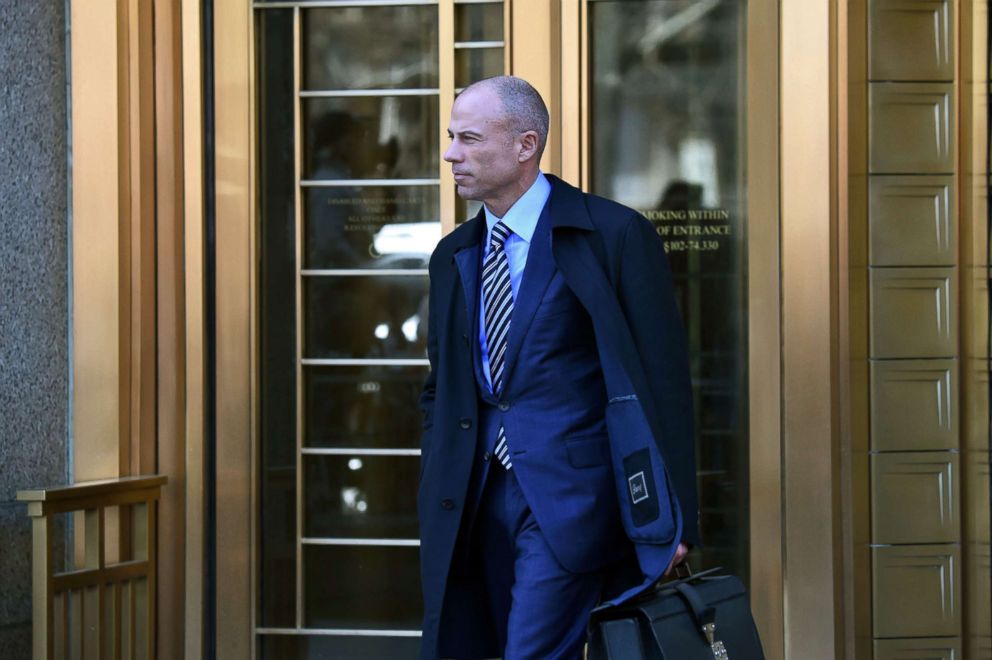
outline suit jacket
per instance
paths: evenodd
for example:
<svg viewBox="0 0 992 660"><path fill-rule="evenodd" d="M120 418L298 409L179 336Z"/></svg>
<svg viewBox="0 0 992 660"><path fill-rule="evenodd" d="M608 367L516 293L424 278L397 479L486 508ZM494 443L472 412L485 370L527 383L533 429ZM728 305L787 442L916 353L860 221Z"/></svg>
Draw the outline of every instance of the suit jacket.
<svg viewBox="0 0 992 660"><path fill-rule="evenodd" d="M515 474L552 552L565 569L579 573L600 569L617 560L618 536L633 543L643 580L614 599L618 602L634 596L660 579L680 540L698 544L692 399L684 334L662 245L651 224L631 209L582 192L550 175L552 191L531 243L527 266L511 319L503 389L497 398L478 386L478 268L485 231L484 213L461 226L440 242L430 262L429 355L432 367L421 398L424 422L418 511L421 529L421 562L425 609L422 657L435 657L444 600L459 531L469 525L479 491L479 460L499 423L505 426Z"/></svg>

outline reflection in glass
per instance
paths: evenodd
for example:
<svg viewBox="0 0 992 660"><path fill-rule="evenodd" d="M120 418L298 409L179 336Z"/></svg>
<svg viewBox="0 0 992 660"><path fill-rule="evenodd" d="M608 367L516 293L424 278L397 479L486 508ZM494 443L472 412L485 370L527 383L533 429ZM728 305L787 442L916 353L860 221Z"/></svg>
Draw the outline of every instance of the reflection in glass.
<svg viewBox="0 0 992 660"><path fill-rule="evenodd" d="M664 242L688 334L695 395L702 537L705 545L692 566L722 565L747 579L749 565L747 392L746 388L745 207L743 156L744 22L747 4L736 0L590 0L591 116L591 177L593 191L639 210L654 223Z"/></svg>
<svg viewBox="0 0 992 660"><path fill-rule="evenodd" d="M464 48L455 50L455 88L463 88L473 83L486 78L503 74L504 64L503 48L495 47L491 48Z"/></svg>
<svg viewBox="0 0 992 660"><path fill-rule="evenodd" d="M296 380L296 305L291 292L295 290L295 229L294 130L293 113L285 111L294 103L292 77L283 73L292 66L293 14L292 9L273 9L257 13L257 40L259 103L258 121L259 177L259 236L265 248L261 253L258 273L260 341L266 348L259 361L259 462L258 483L261 505L258 512L259 538L259 618L263 626L294 626L295 580L284 578L296 571Z"/></svg>
<svg viewBox="0 0 992 660"><path fill-rule="evenodd" d="M503 41L504 27L504 9L502 1L482 4L455 4L455 41L459 42L478 41Z"/></svg>
<svg viewBox="0 0 992 660"><path fill-rule="evenodd" d="M307 447L404 448L419 448L422 429L422 418L417 405L422 385L428 371L427 367L411 366L369 366L307 367L304 372L305 384L305 437Z"/></svg>
<svg viewBox="0 0 992 660"><path fill-rule="evenodd" d="M428 297L428 281L426 275L396 276L309 277L304 282L305 330L305 358L426 358L426 346Z"/></svg>
<svg viewBox="0 0 992 660"><path fill-rule="evenodd" d="M424 268L441 235L438 185L425 186L352 186L312 187L305 190L306 267L311 269L382 268Z"/></svg>
<svg viewBox="0 0 992 660"><path fill-rule="evenodd" d="M418 456L334 455L306 455L304 459L306 504L304 528L306 537L351 538L385 538L418 539L416 503L420 461Z"/></svg>
<svg viewBox="0 0 992 660"><path fill-rule="evenodd" d="M381 637L330 635L266 635L261 636L261 657L282 660L308 660L316 658L331 658L345 660L371 659L414 658L419 655L420 637Z"/></svg>
<svg viewBox="0 0 992 660"><path fill-rule="evenodd" d="M305 626L315 628L373 629L400 629L419 630L422 622L422 606L419 573L419 548L403 546L328 546L304 545L305 583Z"/></svg>
<svg viewBox="0 0 992 660"><path fill-rule="evenodd" d="M305 144L304 180L427 178L437 179L439 170L438 96L415 96L308 98L303 101Z"/></svg>
<svg viewBox="0 0 992 660"><path fill-rule="evenodd" d="M326 7L303 10L304 68L304 90L382 89L405 88L438 88L437 6L404 6L368 7Z"/></svg>

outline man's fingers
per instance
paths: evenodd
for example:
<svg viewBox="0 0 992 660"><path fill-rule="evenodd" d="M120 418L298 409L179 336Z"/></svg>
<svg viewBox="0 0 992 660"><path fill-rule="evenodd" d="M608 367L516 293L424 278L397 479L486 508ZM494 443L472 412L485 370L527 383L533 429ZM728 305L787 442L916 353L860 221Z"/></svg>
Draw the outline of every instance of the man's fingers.
<svg viewBox="0 0 992 660"><path fill-rule="evenodd" d="M684 559L688 553L688 546L684 543L680 543L673 557L664 574L666 576L672 571L674 567L680 564Z"/></svg>

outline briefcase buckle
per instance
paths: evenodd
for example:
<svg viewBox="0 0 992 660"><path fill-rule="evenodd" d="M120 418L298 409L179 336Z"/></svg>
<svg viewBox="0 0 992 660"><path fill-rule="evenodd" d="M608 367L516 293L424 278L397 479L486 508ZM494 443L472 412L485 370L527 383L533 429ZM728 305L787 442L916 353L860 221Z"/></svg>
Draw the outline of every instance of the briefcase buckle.
<svg viewBox="0 0 992 660"><path fill-rule="evenodd" d="M716 640L715 635L716 627L715 623L707 623L702 626L702 630L712 650L715 660L729 660L730 657L722 641Z"/></svg>

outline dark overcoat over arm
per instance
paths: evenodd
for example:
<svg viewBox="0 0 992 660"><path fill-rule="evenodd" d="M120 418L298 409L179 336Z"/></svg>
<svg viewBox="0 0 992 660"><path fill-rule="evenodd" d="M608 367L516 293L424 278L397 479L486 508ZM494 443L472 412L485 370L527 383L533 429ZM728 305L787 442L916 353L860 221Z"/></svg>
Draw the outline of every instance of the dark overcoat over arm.
<svg viewBox="0 0 992 660"><path fill-rule="evenodd" d="M620 372L620 379L630 380L674 488L682 516L681 540L699 546L698 509L693 402L685 329L677 306L672 275L662 242L651 223L638 212L606 199L584 193L554 177L549 177L560 194L553 251L557 263L570 287L583 302L595 325L605 372Z"/></svg>

